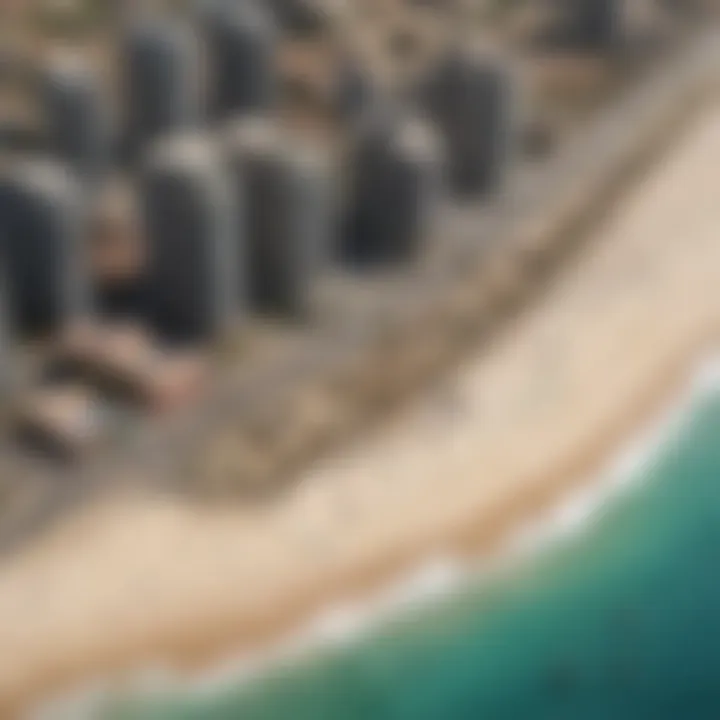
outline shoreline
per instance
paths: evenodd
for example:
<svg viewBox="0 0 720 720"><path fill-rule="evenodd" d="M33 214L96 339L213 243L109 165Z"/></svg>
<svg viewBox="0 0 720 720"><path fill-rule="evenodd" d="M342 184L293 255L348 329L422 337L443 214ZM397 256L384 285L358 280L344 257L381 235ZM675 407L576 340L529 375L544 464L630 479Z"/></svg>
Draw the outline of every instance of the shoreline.
<svg viewBox="0 0 720 720"><path fill-rule="evenodd" d="M622 501L624 492L654 481L642 475L638 465L658 452L664 442L677 436L691 418L698 404L720 388L720 354L714 352L702 362L693 364L694 372L684 378L681 392L664 404L661 416L654 416L638 430L594 473L574 483L562 494L555 496L522 525L506 527L497 550L490 554L484 546L464 546L462 551L426 556L414 566L402 570L386 583L352 599L323 606L297 628L254 651L242 651L228 661L206 668L189 678L173 674L169 667L137 667L123 683L120 696L141 703L170 697L181 702L236 689L263 679L288 662L312 661L315 652L350 645L381 630L386 623L391 624L407 611L423 614L432 611L431 600L449 599L469 588L482 592L484 587L508 571L514 574L561 543L569 542L590 531L593 518L601 509ZM41 717L45 720L68 717L91 719L117 688L110 683L65 694L41 704Z"/></svg>
<svg viewBox="0 0 720 720"><path fill-rule="evenodd" d="M427 395L413 405L369 437L359 441L350 456L363 455L369 446L377 464L372 472L395 474L402 479L396 499L386 487L370 489L359 484L367 468L346 468L352 457L326 461L306 474L308 480L277 508L259 510L251 517L241 511L196 511L168 502L127 502L94 509L85 517L77 518L0 568L0 638L5 634L10 640L9 647L18 650L19 662L0 661L0 707L5 708L4 717L52 687L65 684L70 677L86 675L81 669L94 664L108 667L138 666L137 658L161 654L178 658L180 666L192 670L226 654L217 648L260 645L263 638L280 634L324 599L360 596L371 586L376 587L391 575L396 577L400 568L416 565L419 557L456 550L461 554L474 554L480 546L489 552L500 542L508 527L519 527L528 516L535 516L554 499L585 478L649 417L656 417L659 409L665 406L669 396L674 396L703 351L714 346L719 326L718 308L711 287L701 288L705 272L716 280L720 271L719 253L708 247L704 235L720 216L706 197L697 215L704 216L707 227L695 228L699 245L693 265L684 268L683 242L672 236L672 229L652 218L645 206L644 221L630 221L613 236L613 223L632 203L627 200L609 213L616 219L607 221L595 232L609 236L615 259L621 268L627 269L628 255L632 267L633 247L647 250L648 234L652 229L664 235L663 248L671 255L655 279L655 291L640 300L633 326L626 328L622 315L616 317L611 310L603 309L601 317L607 326L598 339L587 338L588 346L569 357L582 371L578 380L581 397L564 401L571 413L555 417L548 408L552 421L535 433L534 444L525 444L526 419L520 408L521 430L504 428L503 424L514 425L517 418L499 416L499 431L482 425L483 414L460 409L460 418L450 417L431 400L427 409ZM480 376L478 396L494 389L496 380L502 386L494 403L505 411L503 400L513 402L518 378L525 379L524 370L533 369L537 360L532 345L537 331L542 337L548 315L568 324L571 336L577 330L578 317L564 318L569 295L584 297L573 282L572 269L581 266L578 278L596 275L603 270L603 249L609 242L601 242L599 249L592 244L580 252L572 267L564 269L556 287L519 318L490 349L490 358L469 358L453 374L466 378L471 398L475 372ZM23 607L22 600L28 593L27 584L39 570L45 590L62 579L57 564L62 557L70 559L69 584L82 592L82 581L98 570L118 582L117 577L125 575L129 588L139 579L148 582L148 608L130 607L116 616L123 591L127 601L128 590L119 587L104 597L106 603L100 610L86 597L82 598L85 610L92 609L89 624L105 628L103 640L83 635L75 658L65 657L55 645L44 661L36 659L33 671L32 650L42 656L42 645L49 642L41 633L53 624L52 618L36 618L41 628L32 630L32 616L42 608ZM105 558L105 565L112 565L112 559L130 551L122 543L133 539L133 528L141 530L134 547L155 550L155 557L171 562L174 556L170 552L178 553L186 564L194 558L200 562L212 562L218 553L232 551L256 554L270 565L260 571L238 559L217 561L217 567L210 573L203 567L203 590L193 598L194 583L193 567L172 568L174 581L162 589L158 580L147 575L157 568L142 565L139 558L127 558L128 563L141 563L124 573L124 565L108 567L98 566L103 544L116 552ZM320 512L321 520L337 530L358 522L356 509L349 512L350 520L337 517L337 488L328 484L344 473L343 488L347 489L345 500L360 501L385 520L385 524L379 523L374 515L365 521L365 526L342 537L341 549L326 560L313 544L317 541L316 530L311 531L308 552L286 545L294 533L304 537L308 515L314 505L330 514L327 518ZM680 162L680 182L674 179L674 186L686 204L681 203L674 208L676 224L695 200L687 190L682 192L683 178L694 177L699 162L710 186L720 173L709 166L715 164L706 154L711 149L720 160L720 112L710 112L711 121L694 120L696 134L682 139L670 150L671 160L694 148L693 138L705 127L705 146L691 154L690 164ZM608 336L612 340L613 348L623 362L623 370L616 370L613 381L606 377L604 393L588 386L588 376L597 379L597 372L587 374L586 364L598 361L598 346L607 351ZM444 441L446 457L438 450L423 445L442 432L451 436L460 430L453 422L469 429L471 438L477 433L488 435L484 454L482 442L478 448L464 446L459 454L453 447L453 438ZM430 477L440 466L433 467L433 461L448 468L447 484L457 497L444 493L438 498L437 473L432 488L427 488L411 474L421 474L421 468L403 465L413 459L429 466L423 470ZM689 308L687 313L674 312L664 295L672 293L672 288L663 288L663 272L675 282L674 290L692 293L696 316ZM400 528L387 524L388 517L409 499L419 501L412 510L413 516ZM541 458L529 466L516 459L501 457L517 445L525 445L532 456ZM77 608L72 608L69 628L56 629L57 637L67 645L78 625ZM413 413L431 421L430 433L426 429L414 440ZM673 193L661 186L660 199L651 197L650 205L668 206ZM182 598L187 608L167 612L162 600ZM655 321L644 339L635 337L644 319L650 317ZM663 168L656 168L649 178L641 180L640 185L653 191L653 178L662 175ZM264 586L249 592L247 578L263 578ZM584 422L573 422L573 409L588 416ZM242 569L247 577L225 577L225 572ZM643 189L631 188L629 195L637 203ZM179 548L161 536L165 530L180 543ZM98 544L98 549L82 547L90 537ZM486 475L486 487L478 488L478 474ZM296 562L306 562L302 569L311 571L306 575L292 565ZM605 304L607 292L601 281L601 304ZM118 627L111 634L108 623L117 620ZM680 223L677 231L687 232L688 223ZM380 470L381 458L390 461L383 463L387 470ZM327 534L319 538L321 542L335 536ZM149 531L158 519L160 529ZM24 618L24 622L14 625L12 619ZM184 539L186 530L192 534L191 540ZM517 361L513 351L518 349L521 357ZM120 527L130 519L130 529ZM453 386L453 378L441 384ZM314 527L314 516L310 512L310 525ZM608 399L613 401L613 408L606 407ZM463 458L472 468L463 467ZM279 537L274 536L274 530L282 531ZM189 593L187 600L182 594L183 589ZM623 346L634 342L632 350ZM483 473L478 473L478 465L483 465ZM599 253L600 262L592 266ZM413 457L425 453L432 457ZM59 583L54 591L64 590ZM504 369L512 358L510 370ZM397 454L401 456L399 464L395 462ZM243 525L241 534L235 525ZM219 597L224 592L229 594L228 598ZM571 351L577 350L570 340ZM71 553L81 556L79 562ZM149 606L154 602L154 612Z"/></svg>

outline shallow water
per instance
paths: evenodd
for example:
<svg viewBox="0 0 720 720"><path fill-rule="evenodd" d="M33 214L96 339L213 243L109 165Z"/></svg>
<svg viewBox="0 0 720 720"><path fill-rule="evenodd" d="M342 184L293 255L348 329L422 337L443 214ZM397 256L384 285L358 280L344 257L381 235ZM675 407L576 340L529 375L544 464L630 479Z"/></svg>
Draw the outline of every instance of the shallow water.
<svg viewBox="0 0 720 720"><path fill-rule="evenodd" d="M168 693L152 699L124 698L119 707L102 716L127 720L224 720L231 717L246 720L441 720L447 718L624 720L720 719L720 391L716 385L691 407L680 427L632 471L646 482L630 484L577 532L540 555L443 598L405 612L352 642L326 646L251 683L229 683L225 688L202 694ZM567 507L556 519L568 519Z"/></svg>

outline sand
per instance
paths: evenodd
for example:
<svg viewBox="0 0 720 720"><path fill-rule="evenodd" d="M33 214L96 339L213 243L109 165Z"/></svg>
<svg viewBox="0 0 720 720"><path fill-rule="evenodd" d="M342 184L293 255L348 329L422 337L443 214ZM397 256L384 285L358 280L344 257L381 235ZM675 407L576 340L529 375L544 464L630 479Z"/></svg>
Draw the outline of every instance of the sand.
<svg viewBox="0 0 720 720"><path fill-rule="evenodd" d="M85 678L158 660L193 668L288 630L319 605L354 594L435 551L490 549L495 541L559 494L564 486L585 476L643 417L658 410L700 355L713 346L720 323L720 201L720 106L714 106L699 117L660 163L611 210L579 257L559 275L549 290L489 347L478 353L376 430L310 468L289 496L263 508L198 508L179 501L128 497L88 509L0 564L0 716L6 717L40 693L57 692Z"/></svg>

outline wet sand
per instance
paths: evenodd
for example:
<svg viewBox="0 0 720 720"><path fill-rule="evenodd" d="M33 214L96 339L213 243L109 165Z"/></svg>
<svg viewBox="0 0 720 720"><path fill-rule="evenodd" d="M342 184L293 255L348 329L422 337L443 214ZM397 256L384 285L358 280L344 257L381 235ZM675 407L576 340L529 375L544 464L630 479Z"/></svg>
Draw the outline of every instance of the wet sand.
<svg viewBox="0 0 720 720"><path fill-rule="evenodd" d="M720 324L720 201L720 105L699 117L667 156L609 214L578 258L555 280L550 290L487 348L423 394L386 424L308 470L300 484L285 498L263 508L202 509L176 501L126 497L87 510L0 564L0 716L7 717L31 698L66 688L89 677L160 661L191 669L289 630L318 606L358 593L434 551L491 549L494 542L590 471L636 425L666 402L690 366L714 343Z"/></svg>

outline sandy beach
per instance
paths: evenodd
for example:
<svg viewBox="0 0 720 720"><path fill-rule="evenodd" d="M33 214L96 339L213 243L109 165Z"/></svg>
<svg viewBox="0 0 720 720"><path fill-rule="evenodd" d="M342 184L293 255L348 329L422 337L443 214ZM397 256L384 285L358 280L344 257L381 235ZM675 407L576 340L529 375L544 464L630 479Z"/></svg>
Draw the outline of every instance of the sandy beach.
<svg viewBox="0 0 720 720"><path fill-rule="evenodd" d="M0 716L7 717L41 695L61 691L86 678L159 661L191 670L289 630L321 605L349 597L436 551L487 551L512 528L556 497L568 484L582 479L635 427L666 404L699 356L714 344L720 324L720 201L720 106L715 105L698 117L652 171L609 213L578 257L556 278L549 291L479 355L470 358L385 424L306 471L302 481L286 498L265 507L200 508L169 499L117 498L72 518L0 564Z"/></svg>

